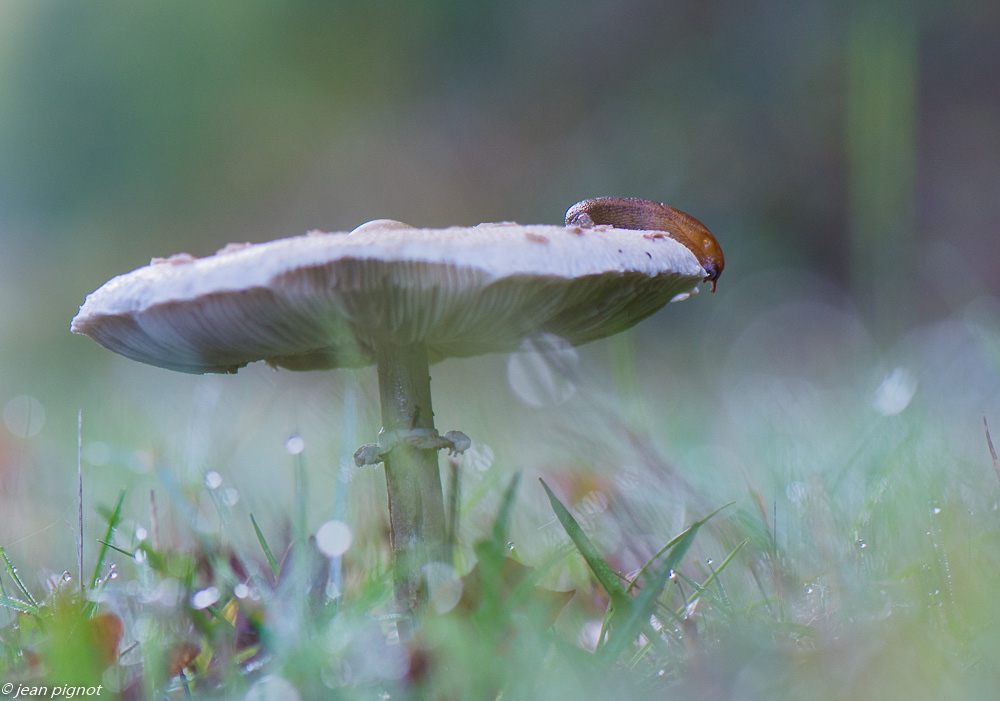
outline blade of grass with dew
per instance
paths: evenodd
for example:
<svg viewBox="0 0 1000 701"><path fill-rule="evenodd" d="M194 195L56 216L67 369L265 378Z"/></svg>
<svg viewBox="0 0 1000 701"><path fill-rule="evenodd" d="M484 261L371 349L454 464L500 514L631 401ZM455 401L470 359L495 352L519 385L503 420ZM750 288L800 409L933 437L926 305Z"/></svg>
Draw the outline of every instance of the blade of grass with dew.
<svg viewBox="0 0 1000 701"><path fill-rule="evenodd" d="M499 629L503 627L502 618L503 611L499 605L499 594L503 579L504 561L507 538L507 528L514 499L520 478L520 474L514 474L505 491L489 537L475 543L473 549L476 555L482 592L479 614L483 620L491 621L494 628Z"/></svg>
<svg viewBox="0 0 1000 701"><path fill-rule="evenodd" d="M671 573L690 548L700 528L710 519L733 502L730 502L697 521L678 536L672 539L673 544L663 560L654 570L632 602L631 610L626 613L623 621L612 630L609 642L604 649L604 653L614 660L629 642L635 639L643 628L649 625L649 619L656 602L662 594ZM652 559L645 564L643 569L647 569Z"/></svg>
<svg viewBox="0 0 1000 701"><path fill-rule="evenodd" d="M0 595L0 606L22 613L38 616L40 612L39 608L25 601L9 597L5 595Z"/></svg>
<svg viewBox="0 0 1000 701"><path fill-rule="evenodd" d="M36 602L34 605L28 602L13 598L8 596L3 585L2 578L0 578L0 606L23 613L30 614L35 616L39 615L39 609ZM0 553L2 553L5 563L9 561L2 547L0 547ZM17 583L16 574L13 577ZM14 569L11 565L10 570Z"/></svg>
<svg viewBox="0 0 1000 701"><path fill-rule="evenodd" d="M137 553L141 553L145 562L154 571L163 574L168 574L166 557L158 551L142 543L132 552L116 546L109 542L99 540L98 543L114 551L124 555L130 559L135 559Z"/></svg>
<svg viewBox="0 0 1000 701"><path fill-rule="evenodd" d="M506 537L510 515L520 478L520 474L516 473L512 478L505 492L493 526L492 533L493 539L503 545L506 541Z"/></svg>
<svg viewBox="0 0 1000 701"><path fill-rule="evenodd" d="M729 600L724 588L719 577L723 570L728 566L735 556L749 541L749 539L743 539L723 561L717 569L710 568L711 574L705 581L698 585L698 591L687 598L689 603L696 595L700 595L707 590L714 581L717 585L721 599L719 600L725 607L729 608Z"/></svg>
<svg viewBox="0 0 1000 701"><path fill-rule="evenodd" d="M601 653L614 660L624 649L627 644L636 639L643 628L649 625L649 618L656 601L662 594L671 572L690 547L698 528L693 526L683 532L660 565L655 568L632 602L631 608L622 618L616 616L615 627L611 629L608 642ZM655 632L652 637L647 636L651 642L655 637Z"/></svg>
<svg viewBox="0 0 1000 701"><path fill-rule="evenodd" d="M3 547L0 547L0 553L6 570L9 576L28 603L37 609L38 603L24 585L18 576L16 570L6 553Z"/></svg>
<svg viewBox="0 0 1000 701"><path fill-rule="evenodd" d="M636 584L650 566L654 562L669 549L674 547L689 532L690 528L675 536L648 559L639 570L626 589L626 594L631 593ZM602 628L598 639L597 652L601 651L607 638L607 634L611 621L611 616L606 614L602 622ZM699 526L717 514L722 510L735 503L731 501L718 508L706 516L694 525Z"/></svg>
<svg viewBox="0 0 1000 701"><path fill-rule="evenodd" d="M90 582L89 589L95 586L104 563L108 548L107 543L111 541L115 530L121 517L121 512L126 492L121 490L115 507L108 517L108 526L100 548L95 566Z"/></svg>
<svg viewBox="0 0 1000 701"><path fill-rule="evenodd" d="M584 559L601 586L609 596L613 605L628 609L630 602L615 572L602 556L567 508L562 504L543 480L539 479L548 496L551 505L556 516Z"/></svg>
<svg viewBox="0 0 1000 701"><path fill-rule="evenodd" d="M713 569L709 563L710 576L700 583L680 572L674 573L681 579L692 587L693 591L684 597L685 606L697 598L704 598L711 601L713 605L725 611L730 611L730 603L719 576L739 550L746 545L749 539L745 539L726 557L718 569ZM718 589L718 596L710 592L709 588L714 582ZM683 606L677 611L683 611Z"/></svg>
<svg viewBox="0 0 1000 701"><path fill-rule="evenodd" d="M736 503L735 501L730 501L715 510L693 525L670 540L653 555L647 561L638 571L625 591L630 592L650 565L666 552L675 546L688 532L692 528L699 527L724 509Z"/></svg>
<svg viewBox="0 0 1000 701"><path fill-rule="evenodd" d="M2 577L0 577L0 601L7 601L8 597L5 590Z"/></svg>
<svg viewBox="0 0 1000 701"><path fill-rule="evenodd" d="M260 544L271 569L275 582L277 582L280 568L271 551L261 530L252 513L250 513L250 518L257 537Z"/></svg>
<svg viewBox="0 0 1000 701"><path fill-rule="evenodd" d="M474 551L477 556L484 579L488 574L499 576L500 569L507 547L507 527L517 487L519 483L520 475L515 473L504 493L501 504L491 530L490 537L480 540L474 544ZM485 566L486 571L482 571Z"/></svg>

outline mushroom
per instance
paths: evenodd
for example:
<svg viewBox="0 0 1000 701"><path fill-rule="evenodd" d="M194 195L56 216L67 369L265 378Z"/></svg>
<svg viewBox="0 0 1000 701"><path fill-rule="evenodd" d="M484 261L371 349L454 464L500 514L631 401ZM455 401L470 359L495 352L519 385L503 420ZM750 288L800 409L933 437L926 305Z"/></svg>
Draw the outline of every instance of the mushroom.
<svg viewBox="0 0 1000 701"><path fill-rule="evenodd" d="M440 229L418 229L390 220L376 220L347 233L316 233L258 244L229 246L208 257L174 256L114 278L88 296L71 325L72 332L89 335L101 345L134 360L186 373L232 373L252 361L263 360L273 366L299 370L376 365L383 424L378 443L363 446L355 456L358 464L384 462L388 494L396 605L401 614L413 612L421 604L420 568L425 563L446 558L444 513L437 452L441 447L461 452L469 443L462 433L437 434L432 417L429 365L445 358L514 351L525 337L544 332L555 334L575 345L621 332L670 302L690 295L707 273L691 250L669 237L650 237L637 230L495 223Z"/></svg>

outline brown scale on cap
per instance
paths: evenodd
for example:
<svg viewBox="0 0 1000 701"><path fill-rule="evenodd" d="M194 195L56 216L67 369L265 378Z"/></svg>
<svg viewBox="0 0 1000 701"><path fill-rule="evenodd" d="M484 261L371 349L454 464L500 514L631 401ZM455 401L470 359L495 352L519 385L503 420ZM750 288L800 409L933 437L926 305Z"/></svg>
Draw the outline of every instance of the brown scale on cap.
<svg viewBox="0 0 1000 701"><path fill-rule="evenodd" d="M710 281L714 293L717 280L724 268L724 259L722 251L716 239L700 221L682 211L663 203L637 198L609 197L599 197L578 202L566 212L565 225L588 228L598 225L606 225L618 228L638 230L661 231L691 250L707 273L705 280Z"/></svg>

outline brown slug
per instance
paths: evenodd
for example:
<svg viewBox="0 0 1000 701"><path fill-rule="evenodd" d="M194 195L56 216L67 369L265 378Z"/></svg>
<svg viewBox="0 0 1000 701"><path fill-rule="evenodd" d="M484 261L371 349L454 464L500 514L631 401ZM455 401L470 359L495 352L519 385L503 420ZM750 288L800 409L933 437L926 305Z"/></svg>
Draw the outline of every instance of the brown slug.
<svg viewBox="0 0 1000 701"><path fill-rule="evenodd" d="M702 223L693 217L673 207L653 201L637 198L613 197L600 197L581 201L570 207L565 216L565 226L579 226L587 229L597 225L606 225L618 228L664 232L668 236L691 250L707 273L705 280L712 283L711 291L715 292L716 282L724 267L724 257L718 242Z"/></svg>

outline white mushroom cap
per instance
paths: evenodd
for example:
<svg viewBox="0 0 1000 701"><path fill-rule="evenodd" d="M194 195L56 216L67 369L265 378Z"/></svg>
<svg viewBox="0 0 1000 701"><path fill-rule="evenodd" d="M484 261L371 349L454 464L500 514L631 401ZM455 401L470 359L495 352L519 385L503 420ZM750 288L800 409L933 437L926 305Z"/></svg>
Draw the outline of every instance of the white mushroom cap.
<svg viewBox="0 0 1000 701"><path fill-rule="evenodd" d="M154 260L150 265L112 279L87 297L71 327L117 353L152 365L191 373L232 372L256 359L295 370L365 366L373 363L375 343L426 344L430 360L514 350L523 338L545 330L576 344L611 335L634 325L676 297L691 293L706 274L694 255L680 242L634 230L493 223L469 228L417 229L380 219L348 233L317 233L253 245L231 245L214 255L199 259L184 255Z"/></svg>

